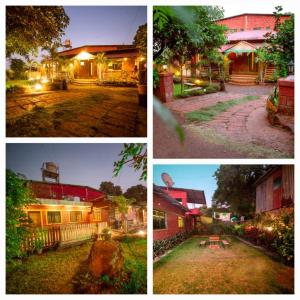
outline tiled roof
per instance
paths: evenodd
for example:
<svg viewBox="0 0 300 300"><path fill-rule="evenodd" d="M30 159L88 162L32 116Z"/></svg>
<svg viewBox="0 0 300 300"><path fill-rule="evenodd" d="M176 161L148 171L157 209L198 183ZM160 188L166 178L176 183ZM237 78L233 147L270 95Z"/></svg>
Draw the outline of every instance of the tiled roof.
<svg viewBox="0 0 300 300"><path fill-rule="evenodd" d="M230 33L227 34L227 38L229 42L238 41L254 41L259 40L261 41L266 39L265 35L268 33L275 33L274 31L264 30L250 30L246 31L241 31Z"/></svg>
<svg viewBox="0 0 300 300"><path fill-rule="evenodd" d="M62 51L58 53L61 56L73 56L79 54L80 52L85 51L89 53L94 54L101 52L117 51L122 50L120 51L129 50L136 50L136 47L133 45L87 45L79 47L78 47L67 50Z"/></svg>

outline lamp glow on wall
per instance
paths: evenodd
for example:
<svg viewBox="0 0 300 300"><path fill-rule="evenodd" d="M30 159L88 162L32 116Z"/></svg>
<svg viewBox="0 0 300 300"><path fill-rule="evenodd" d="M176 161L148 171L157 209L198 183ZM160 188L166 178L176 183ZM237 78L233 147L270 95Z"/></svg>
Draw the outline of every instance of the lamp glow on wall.
<svg viewBox="0 0 300 300"><path fill-rule="evenodd" d="M93 57L95 56L85 51L83 51L81 52L73 58L76 58L74 59L83 60L87 60L95 58Z"/></svg>

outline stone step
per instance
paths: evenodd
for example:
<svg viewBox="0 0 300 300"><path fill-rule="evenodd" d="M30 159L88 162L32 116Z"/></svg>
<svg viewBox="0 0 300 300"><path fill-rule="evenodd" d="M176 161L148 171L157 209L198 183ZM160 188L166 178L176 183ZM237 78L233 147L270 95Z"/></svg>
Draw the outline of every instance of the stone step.
<svg viewBox="0 0 300 300"><path fill-rule="evenodd" d="M97 79L74 79L72 82L72 84L79 85L97 85Z"/></svg>

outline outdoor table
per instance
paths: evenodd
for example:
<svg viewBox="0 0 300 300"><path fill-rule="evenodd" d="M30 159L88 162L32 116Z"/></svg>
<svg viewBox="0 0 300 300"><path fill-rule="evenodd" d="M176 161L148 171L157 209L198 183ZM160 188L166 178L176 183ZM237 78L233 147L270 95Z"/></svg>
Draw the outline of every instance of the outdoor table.
<svg viewBox="0 0 300 300"><path fill-rule="evenodd" d="M220 237L218 236L210 236L209 239L209 244L212 245L219 244L220 242Z"/></svg>

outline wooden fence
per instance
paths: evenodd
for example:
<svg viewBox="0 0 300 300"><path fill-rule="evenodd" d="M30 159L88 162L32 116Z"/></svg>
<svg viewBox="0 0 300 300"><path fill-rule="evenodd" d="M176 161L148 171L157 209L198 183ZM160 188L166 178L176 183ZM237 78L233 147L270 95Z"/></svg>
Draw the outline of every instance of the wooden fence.
<svg viewBox="0 0 300 300"><path fill-rule="evenodd" d="M62 246L86 240L92 239L96 234L99 235L103 229L108 227L107 222L101 222L99 223L71 224L45 228L35 228L31 230L29 235L26 240L23 244L22 247L24 251L33 251L36 247L37 243L42 244L42 248L54 248L58 246Z"/></svg>

